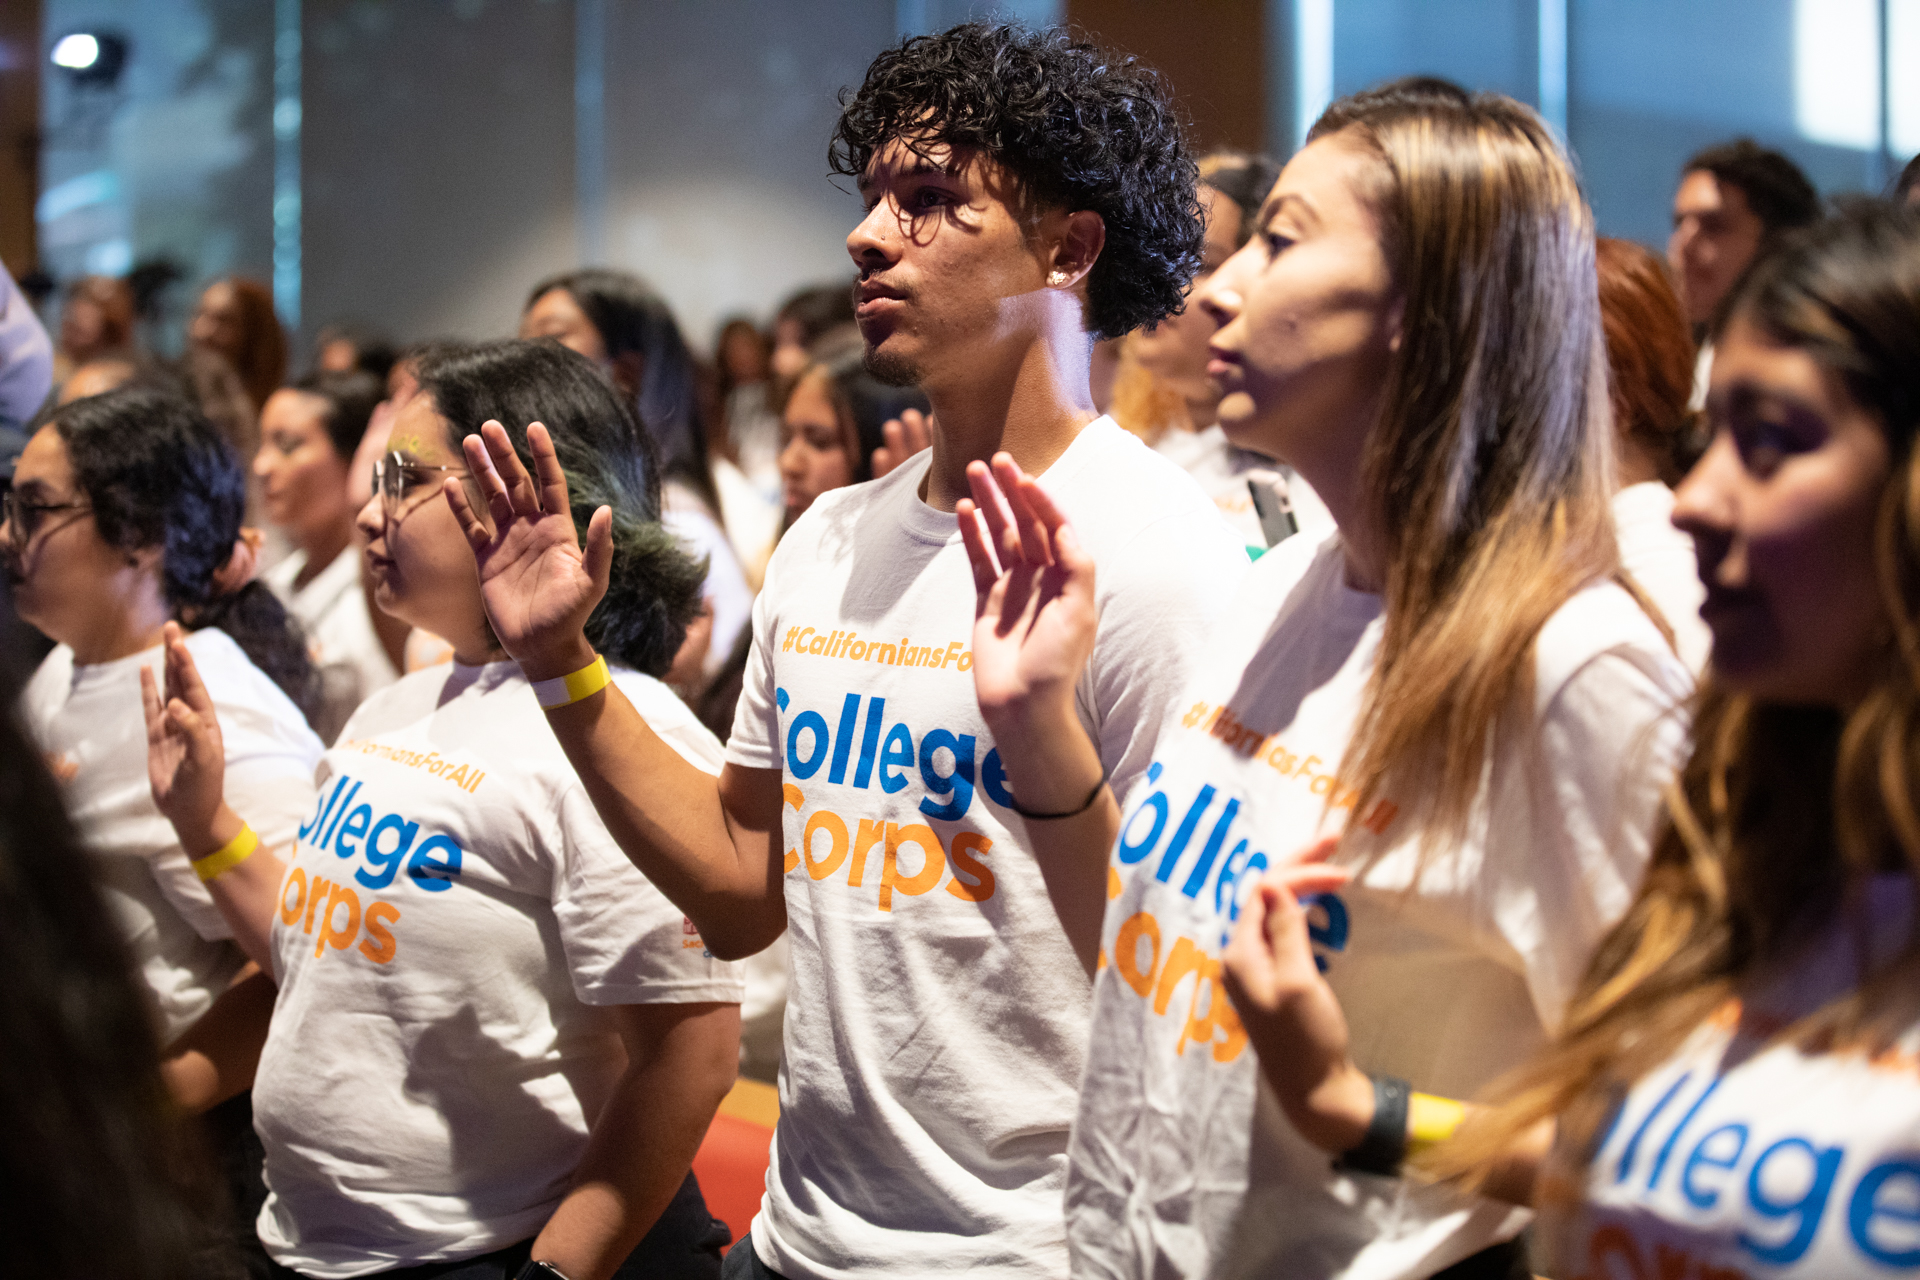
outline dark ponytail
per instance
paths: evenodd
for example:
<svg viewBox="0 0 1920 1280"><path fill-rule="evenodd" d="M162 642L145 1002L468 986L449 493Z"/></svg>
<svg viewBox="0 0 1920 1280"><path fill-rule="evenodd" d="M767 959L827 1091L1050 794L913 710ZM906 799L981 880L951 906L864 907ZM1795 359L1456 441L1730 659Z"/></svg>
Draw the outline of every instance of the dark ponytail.
<svg viewBox="0 0 1920 1280"><path fill-rule="evenodd" d="M535 420L547 425L568 484L572 516L582 535L594 510L604 504L613 510L613 556L609 589L586 623L587 640L610 659L656 678L666 673L700 607L705 564L685 552L660 522L659 470L654 446L630 407L596 364L550 340L498 342L423 355L416 369L419 386L449 425L449 446L458 454L462 438L491 418L503 424L523 463L532 469L525 428Z"/></svg>
<svg viewBox="0 0 1920 1280"><path fill-rule="evenodd" d="M162 592L174 618L190 630L216 626L231 637L254 664L279 686L311 722L318 704L319 684L298 626L264 584L253 580L233 591L222 591L219 574L234 554L246 503L246 478L231 446L198 409L180 398L151 390L128 388L72 402L52 418L67 451L77 487L87 494L98 532L107 544L125 551L160 546Z"/></svg>

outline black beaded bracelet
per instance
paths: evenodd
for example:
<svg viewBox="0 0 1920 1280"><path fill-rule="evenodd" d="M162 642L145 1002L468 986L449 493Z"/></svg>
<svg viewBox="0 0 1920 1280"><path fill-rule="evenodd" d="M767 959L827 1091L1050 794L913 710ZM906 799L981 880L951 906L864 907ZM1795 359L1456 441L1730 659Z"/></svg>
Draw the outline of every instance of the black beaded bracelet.
<svg viewBox="0 0 1920 1280"><path fill-rule="evenodd" d="M1361 1142L1341 1155L1336 1162L1341 1169L1383 1176L1397 1176L1406 1155L1408 1143L1407 1136L1411 1087L1406 1080L1390 1077L1371 1077L1374 1095L1374 1112Z"/></svg>
<svg viewBox="0 0 1920 1280"><path fill-rule="evenodd" d="M1054 813L1041 813L1030 811L1020 805L1016 795L1009 807L1016 813L1029 820L1059 820L1078 816L1091 808L1109 781L1104 771L1101 778L1081 805L1072 810Z"/></svg>

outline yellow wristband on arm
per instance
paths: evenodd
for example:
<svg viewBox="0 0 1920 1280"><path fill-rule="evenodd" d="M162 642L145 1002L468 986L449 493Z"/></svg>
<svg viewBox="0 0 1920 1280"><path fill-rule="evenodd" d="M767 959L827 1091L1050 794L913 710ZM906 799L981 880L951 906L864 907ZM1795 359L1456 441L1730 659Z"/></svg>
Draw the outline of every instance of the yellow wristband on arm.
<svg viewBox="0 0 1920 1280"><path fill-rule="evenodd" d="M1466 1105L1456 1100L1418 1092L1410 1095L1408 1114L1408 1153L1414 1154L1436 1146L1453 1136L1466 1116Z"/></svg>
<svg viewBox="0 0 1920 1280"><path fill-rule="evenodd" d="M243 826L239 834L220 848L200 858L192 860L192 866L201 882L208 882L245 861L256 852L260 844L260 838L249 825Z"/></svg>
<svg viewBox="0 0 1920 1280"><path fill-rule="evenodd" d="M543 710L557 709L585 699L604 689L612 681L604 656L596 656L595 660L587 666L559 678L532 682L532 687L538 702Z"/></svg>

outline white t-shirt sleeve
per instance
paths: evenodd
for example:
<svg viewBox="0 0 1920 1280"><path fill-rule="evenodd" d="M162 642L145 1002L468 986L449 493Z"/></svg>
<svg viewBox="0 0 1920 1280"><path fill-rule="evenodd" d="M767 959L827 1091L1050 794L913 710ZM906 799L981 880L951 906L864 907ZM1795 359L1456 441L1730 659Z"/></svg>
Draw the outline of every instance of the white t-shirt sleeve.
<svg viewBox="0 0 1920 1280"><path fill-rule="evenodd" d="M733 728L726 749L726 760L744 767L772 769L783 768L782 748L779 738L779 714L770 640L772 601L777 595L776 578L778 559L777 552L752 611L752 636Z"/></svg>
<svg viewBox="0 0 1920 1280"><path fill-rule="evenodd" d="M553 906L576 997L588 1005L740 1001L744 985L736 966L713 958L686 918L633 866L606 831L583 787L576 782L560 795L557 818L562 856L555 870Z"/></svg>
<svg viewBox="0 0 1920 1280"><path fill-rule="evenodd" d="M1553 694L1541 718L1535 752L1522 765L1532 822L1503 821L1501 809L1512 810L1496 793L1487 851L1489 866L1506 868L1495 904L1496 927L1523 960L1528 991L1544 1027L1556 1028L1603 932L1623 915L1641 881L1648 860L1662 791L1685 757L1690 727L1682 705L1688 691L1672 656L1625 646L1601 652L1583 665Z"/></svg>
<svg viewBox="0 0 1920 1280"><path fill-rule="evenodd" d="M1080 689L1080 712L1093 730L1116 797L1124 801L1130 786L1148 767L1166 716L1185 692L1206 650L1211 627L1251 564L1226 522L1210 509L1193 515L1168 517L1144 529L1118 553L1095 567L1102 607L1098 645Z"/></svg>

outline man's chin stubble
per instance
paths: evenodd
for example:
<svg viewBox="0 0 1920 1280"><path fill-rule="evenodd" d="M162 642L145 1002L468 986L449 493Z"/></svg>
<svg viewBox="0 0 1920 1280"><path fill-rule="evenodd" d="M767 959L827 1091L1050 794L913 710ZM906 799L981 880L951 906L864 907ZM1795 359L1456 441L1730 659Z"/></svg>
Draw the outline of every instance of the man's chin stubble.
<svg viewBox="0 0 1920 1280"><path fill-rule="evenodd" d="M908 359L870 347L866 350L863 362L866 372L881 384L892 387L916 387L921 380L921 372L917 364Z"/></svg>

